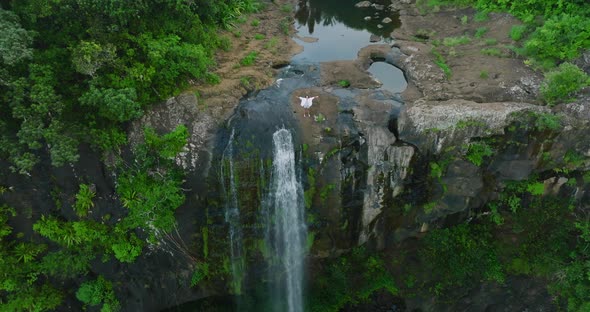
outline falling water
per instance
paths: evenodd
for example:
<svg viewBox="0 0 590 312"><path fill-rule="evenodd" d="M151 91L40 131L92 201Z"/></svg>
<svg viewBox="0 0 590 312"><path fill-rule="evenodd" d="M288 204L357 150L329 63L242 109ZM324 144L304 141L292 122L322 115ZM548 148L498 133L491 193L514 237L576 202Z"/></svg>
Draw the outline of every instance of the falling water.
<svg viewBox="0 0 590 312"><path fill-rule="evenodd" d="M267 219L267 237L269 244L278 258L278 265L274 266L272 262L270 272L272 280L279 284L275 299L281 303L275 305L275 310L293 312L303 312L303 276L306 234L306 226L304 222L304 211L302 187L297 175L294 149L290 132L285 129L280 129L273 134L273 165L271 179L271 186L268 212L272 217Z"/></svg>
<svg viewBox="0 0 590 312"><path fill-rule="evenodd" d="M242 232L241 228L239 204L235 180L233 154L234 130L232 130L229 141L222 155L221 170L221 174L222 188L224 193L225 203L225 220L229 225L229 235L231 254L232 286L234 293L240 294L241 292L244 268L244 262L242 256Z"/></svg>

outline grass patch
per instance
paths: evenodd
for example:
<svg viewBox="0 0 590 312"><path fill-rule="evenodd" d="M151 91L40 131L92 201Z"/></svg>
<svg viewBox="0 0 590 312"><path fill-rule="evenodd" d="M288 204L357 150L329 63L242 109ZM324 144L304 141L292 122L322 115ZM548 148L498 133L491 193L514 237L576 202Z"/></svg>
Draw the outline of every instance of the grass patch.
<svg viewBox="0 0 590 312"><path fill-rule="evenodd" d="M281 11L285 13L289 13L293 11L293 9L292 5L288 4L283 4L285 5L281 6Z"/></svg>
<svg viewBox="0 0 590 312"><path fill-rule="evenodd" d="M434 62L439 66L445 75L447 79L450 79L452 75L452 72L445 59L444 58L437 50L433 49L432 53L435 57L435 58Z"/></svg>
<svg viewBox="0 0 590 312"><path fill-rule="evenodd" d="M487 33L488 29L487 27L479 27L481 28L477 28L474 37L477 38L481 38L483 35Z"/></svg>
<svg viewBox="0 0 590 312"><path fill-rule="evenodd" d="M497 39L493 38L487 38L489 39L485 39L484 44L484 45L491 46L496 45L497 43Z"/></svg>
<svg viewBox="0 0 590 312"><path fill-rule="evenodd" d="M467 15L463 15L461 18L461 23L462 25L466 25L468 23L469 19Z"/></svg>
<svg viewBox="0 0 590 312"><path fill-rule="evenodd" d="M254 37L255 40L261 40L265 39L265 36L262 34L255 34Z"/></svg>
<svg viewBox="0 0 590 312"><path fill-rule="evenodd" d="M252 51L241 60L240 63L243 66L250 66L254 64L257 58L258 54L258 52L254 51Z"/></svg>
<svg viewBox="0 0 590 312"><path fill-rule="evenodd" d="M261 21L257 19L253 19L255 20L252 20L251 25L252 26L256 27L259 26L260 22Z"/></svg>
<svg viewBox="0 0 590 312"><path fill-rule="evenodd" d="M448 46L446 47L451 47L459 45L469 44L471 41L472 40L468 37L466 36L462 36L460 37L448 37L443 39L443 45Z"/></svg>
<svg viewBox="0 0 590 312"><path fill-rule="evenodd" d="M496 48L485 48L480 50L480 52L485 55L491 56L502 57L503 55L502 51L500 49Z"/></svg>
<svg viewBox="0 0 590 312"><path fill-rule="evenodd" d="M487 79L489 76L488 72L484 70L480 71L480 78L485 79Z"/></svg>

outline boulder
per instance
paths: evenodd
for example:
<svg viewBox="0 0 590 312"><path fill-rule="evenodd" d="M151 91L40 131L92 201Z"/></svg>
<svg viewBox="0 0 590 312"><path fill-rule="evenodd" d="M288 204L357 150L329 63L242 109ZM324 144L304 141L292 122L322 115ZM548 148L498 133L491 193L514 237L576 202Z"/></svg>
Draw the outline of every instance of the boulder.
<svg viewBox="0 0 590 312"><path fill-rule="evenodd" d="M369 1L362 1L357 3L356 2L355 7L360 8L367 8L371 6L373 4Z"/></svg>

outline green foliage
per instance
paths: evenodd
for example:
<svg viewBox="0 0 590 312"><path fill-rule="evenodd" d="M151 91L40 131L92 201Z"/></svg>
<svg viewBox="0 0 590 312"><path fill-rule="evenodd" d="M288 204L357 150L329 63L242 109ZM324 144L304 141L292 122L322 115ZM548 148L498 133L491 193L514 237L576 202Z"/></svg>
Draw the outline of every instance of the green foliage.
<svg viewBox="0 0 590 312"><path fill-rule="evenodd" d="M466 25L467 24L469 19L467 15L463 15L461 18L461 23L462 25Z"/></svg>
<svg viewBox="0 0 590 312"><path fill-rule="evenodd" d="M340 80L338 83L339 86L343 88L347 88L351 86L350 81L346 80Z"/></svg>
<svg viewBox="0 0 590 312"><path fill-rule="evenodd" d="M512 26L509 34L512 40L516 41L520 41L524 36L526 32L527 28L525 25L516 25Z"/></svg>
<svg viewBox="0 0 590 312"><path fill-rule="evenodd" d="M200 262L196 264L195 269L191 277L191 281L190 283L191 287L195 287L196 286L203 280L209 276L209 267L208 263L204 262Z"/></svg>
<svg viewBox="0 0 590 312"><path fill-rule="evenodd" d="M243 66L250 66L254 64L258 56L258 52L254 51L250 51L240 62L240 64Z"/></svg>
<svg viewBox="0 0 590 312"><path fill-rule="evenodd" d="M441 295L455 287L469 286L481 279L503 282L504 274L497 256L497 251L492 241L493 237L489 233L489 229L483 226L463 224L449 228L432 230L424 239L424 245L420 252L420 256L427 270L432 273L434 279L432 291L435 295Z"/></svg>
<svg viewBox="0 0 590 312"><path fill-rule="evenodd" d="M533 182L535 183L528 184L527 187L527 191L534 196L539 196L544 194L544 183L540 182Z"/></svg>
<svg viewBox="0 0 590 312"><path fill-rule="evenodd" d="M586 86L590 85L590 77L575 65L566 62L562 64L556 69L549 72L545 75L545 80L540 89L542 97L547 104L552 105L563 102L571 101L575 92Z"/></svg>
<svg viewBox="0 0 590 312"><path fill-rule="evenodd" d="M0 62L7 66L13 66L32 57L33 56L31 46L33 37L32 32L28 31L21 26L18 16L12 12L0 8L0 29L2 30L0 33ZM0 78L0 86L3 82Z"/></svg>
<svg viewBox="0 0 590 312"><path fill-rule="evenodd" d="M444 38L442 44L448 47L453 47L453 46L469 44L471 41L472 40L468 37L466 36L463 36L459 37L448 37Z"/></svg>
<svg viewBox="0 0 590 312"><path fill-rule="evenodd" d="M475 38L479 38L484 37L482 36L488 32L488 28L486 27L480 27L478 28L477 28L474 36Z"/></svg>
<svg viewBox="0 0 590 312"><path fill-rule="evenodd" d="M88 215L88 211L94 206L93 199L96 195L94 190L90 189L89 185L84 184L80 184L78 193L76 195L76 201L73 207L76 214L80 217L85 217Z"/></svg>
<svg viewBox="0 0 590 312"><path fill-rule="evenodd" d="M90 306L102 305L101 312L115 312L120 310L120 304L114 293L112 283L100 276L95 280L87 281L81 284L76 293L76 297L82 302Z"/></svg>
<svg viewBox="0 0 590 312"><path fill-rule="evenodd" d="M446 61L442 55L436 50L432 48L432 52L435 57L434 63L437 65L441 68L447 79L450 79L452 75L452 72L450 68L446 63Z"/></svg>
<svg viewBox="0 0 590 312"><path fill-rule="evenodd" d="M136 118L142 115L142 111L140 105L137 101L136 91L134 88L112 89L102 89L91 87L89 91L84 94L79 100L81 104L97 111L98 115L108 120L116 122L125 122Z"/></svg>
<svg viewBox="0 0 590 312"><path fill-rule="evenodd" d="M477 166L481 166L483 161L484 157L492 156L493 152L492 148L484 142L476 142L469 144L468 149L466 156L467 160L468 160L472 163Z"/></svg>
<svg viewBox="0 0 590 312"><path fill-rule="evenodd" d="M562 116L549 113L534 113L535 121L535 129L538 131L542 131L549 130L553 131L557 130L561 128L561 122Z"/></svg>
<svg viewBox="0 0 590 312"><path fill-rule="evenodd" d="M175 130L162 136L157 135L153 129L145 128L145 143L138 146L135 150L136 161L134 165L120 174L116 190L124 207L128 209L128 214L120 223L120 228L129 230L137 228L145 229L150 241L154 243L160 231L167 232L171 230L175 223L174 212L184 201L185 197L180 187L182 182L180 173L175 168L174 158L187 143L188 133L186 126L178 126Z"/></svg>
<svg viewBox="0 0 590 312"><path fill-rule="evenodd" d="M489 76L488 72L484 70L480 71L480 78L485 79L487 79Z"/></svg>
<svg viewBox="0 0 590 312"><path fill-rule="evenodd" d="M489 20L489 12L484 10L485 11L478 11L474 16L474 21L477 22L483 22Z"/></svg>
<svg viewBox="0 0 590 312"><path fill-rule="evenodd" d="M496 48L483 48L485 49L481 49L480 52L485 55L493 56L498 57L502 57L503 55L502 51L500 49Z"/></svg>
<svg viewBox="0 0 590 312"><path fill-rule="evenodd" d="M256 27L260 24L260 20L256 19L254 19L253 21L252 19L251 26Z"/></svg>
<svg viewBox="0 0 590 312"><path fill-rule="evenodd" d="M114 61L116 54L115 48L111 43L106 43L104 46L98 43L90 41L80 41L77 47L74 48L72 52L72 62L77 72L94 77L97 71L102 67Z"/></svg>
<svg viewBox="0 0 590 312"><path fill-rule="evenodd" d="M587 16L567 14L563 13L550 16L543 25L535 30L524 44L524 53L529 56L534 57L541 66L546 68L554 66L558 61L563 60L568 61L577 57L583 49L590 47L590 20Z"/></svg>
<svg viewBox="0 0 590 312"><path fill-rule="evenodd" d="M349 254L332 260L318 276L313 281L311 288L309 306L304 310L323 312L338 311L347 304L354 304L359 302L368 300L371 294L380 290L385 290L391 294L395 295L399 292L392 276L385 267L383 260L377 255L369 254L361 247L355 249Z"/></svg>
<svg viewBox="0 0 590 312"><path fill-rule="evenodd" d="M265 39L265 36L262 34L255 34L254 37L255 40L261 40Z"/></svg>

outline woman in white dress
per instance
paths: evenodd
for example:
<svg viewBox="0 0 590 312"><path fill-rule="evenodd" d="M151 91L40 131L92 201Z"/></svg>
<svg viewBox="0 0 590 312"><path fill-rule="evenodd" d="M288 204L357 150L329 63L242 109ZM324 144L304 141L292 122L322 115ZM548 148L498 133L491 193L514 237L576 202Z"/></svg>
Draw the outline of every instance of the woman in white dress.
<svg viewBox="0 0 590 312"><path fill-rule="evenodd" d="M299 97L300 101L301 99L301 103L300 105L305 109L304 113L304 117L311 117L310 114L310 108L313 104L313 102L312 102L314 99L320 97L318 96L314 96L312 97L307 96L303 97Z"/></svg>

